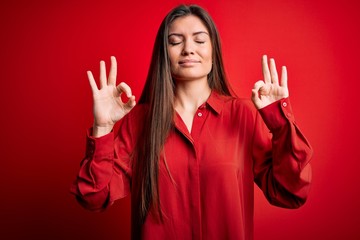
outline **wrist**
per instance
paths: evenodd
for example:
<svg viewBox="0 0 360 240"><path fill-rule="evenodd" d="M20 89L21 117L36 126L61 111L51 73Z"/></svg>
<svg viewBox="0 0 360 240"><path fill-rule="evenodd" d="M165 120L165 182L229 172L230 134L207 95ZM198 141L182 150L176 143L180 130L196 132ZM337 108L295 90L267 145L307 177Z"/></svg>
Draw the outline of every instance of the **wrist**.
<svg viewBox="0 0 360 240"><path fill-rule="evenodd" d="M92 136L97 138L100 137L101 137L108 134L112 131L113 127L113 125L105 126L97 126L95 123L93 126L92 132Z"/></svg>

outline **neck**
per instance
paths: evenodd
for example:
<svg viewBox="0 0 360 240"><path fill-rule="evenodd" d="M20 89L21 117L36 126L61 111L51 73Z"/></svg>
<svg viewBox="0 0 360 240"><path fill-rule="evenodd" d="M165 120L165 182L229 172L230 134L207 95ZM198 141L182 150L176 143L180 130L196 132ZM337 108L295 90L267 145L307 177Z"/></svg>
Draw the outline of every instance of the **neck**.
<svg viewBox="0 0 360 240"><path fill-rule="evenodd" d="M179 112L187 111L194 112L205 102L206 102L210 95L211 94L211 90L208 84L207 79L203 81L178 81L176 85L175 96L175 109Z"/></svg>

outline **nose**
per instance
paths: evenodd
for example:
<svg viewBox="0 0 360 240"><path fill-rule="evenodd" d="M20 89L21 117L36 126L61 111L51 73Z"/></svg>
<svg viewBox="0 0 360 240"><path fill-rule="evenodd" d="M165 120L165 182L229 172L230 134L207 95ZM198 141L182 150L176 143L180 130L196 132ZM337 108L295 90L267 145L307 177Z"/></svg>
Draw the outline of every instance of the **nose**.
<svg viewBox="0 0 360 240"><path fill-rule="evenodd" d="M188 40L187 40L185 41L184 42L184 43L182 51L182 55L185 55L183 56L194 54L194 46L192 42Z"/></svg>

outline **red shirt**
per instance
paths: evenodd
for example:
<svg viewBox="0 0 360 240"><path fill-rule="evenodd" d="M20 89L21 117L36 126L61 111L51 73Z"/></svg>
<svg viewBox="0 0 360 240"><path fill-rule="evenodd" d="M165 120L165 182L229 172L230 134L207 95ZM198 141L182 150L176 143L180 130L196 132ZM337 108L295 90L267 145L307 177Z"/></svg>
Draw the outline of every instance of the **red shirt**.
<svg viewBox="0 0 360 240"><path fill-rule="evenodd" d="M295 123L289 100L283 99L257 111L251 101L230 97L225 97L213 92L205 104L199 107L194 117L191 134L178 114L174 117L175 128L171 131L164 148L164 154L160 162L159 185L161 206L165 216L163 223L159 223L149 213L142 229L142 239L152 239L181 240L194 239L217 240L221 239L248 240L253 239L253 229L254 181L260 187L271 204L289 208L297 208L305 202L308 193L311 177L311 171L309 163L312 153L311 147ZM132 171L130 167L130 156L140 132L140 127L144 120L144 105L138 105L121 121L118 133L114 136L114 132L99 138L93 138L88 131L86 156L82 162L79 174L71 190L85 207L91 210L100 210L129 194ZM171 175L167 171L164 162L164 155Z"/></svg>

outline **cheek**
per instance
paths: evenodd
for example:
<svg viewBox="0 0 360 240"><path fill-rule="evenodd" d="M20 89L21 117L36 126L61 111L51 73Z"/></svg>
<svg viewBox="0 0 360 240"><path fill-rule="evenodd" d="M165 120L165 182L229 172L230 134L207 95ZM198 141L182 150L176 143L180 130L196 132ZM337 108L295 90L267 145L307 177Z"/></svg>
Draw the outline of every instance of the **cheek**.
<svg viewBox="0 0 360 240"><path fill-rule="evenodd" d="M172 70L174 69L175 65L175 64L177 61L176 52L175 54L174 50L172 50L168 49L168 54L170 62L170 66Z"/></svg>
<svg viewBox="0 0 360 240"><path fill-rule="evenodd" d="M212 62L212 48L210 47L205 47L201 49L201 54L204 61L208 62Z"/></svg>
<svg viewBox="0 0 360 240"><path fill-rule="evenodd" d="M170 61L170 67L171 73L174 73L175 72L177 68L176 61L172 60L171 58Z"/></svg>
<svg viewBox="0 0 360 240"><path fill-rule="evenodd" d="M210 68L211 71L212 65L212 49L210 48L211 49L205 48L207 49L203 49L202 54L204 62L208 68Z"/></svg>

